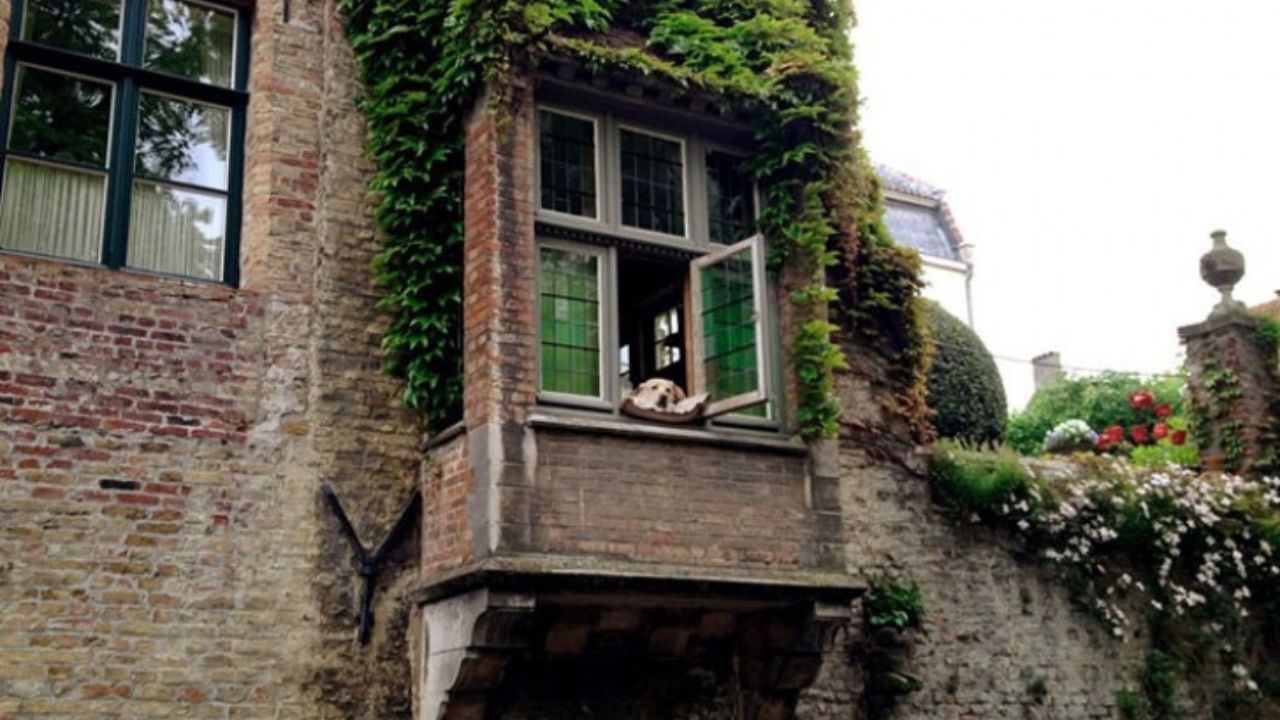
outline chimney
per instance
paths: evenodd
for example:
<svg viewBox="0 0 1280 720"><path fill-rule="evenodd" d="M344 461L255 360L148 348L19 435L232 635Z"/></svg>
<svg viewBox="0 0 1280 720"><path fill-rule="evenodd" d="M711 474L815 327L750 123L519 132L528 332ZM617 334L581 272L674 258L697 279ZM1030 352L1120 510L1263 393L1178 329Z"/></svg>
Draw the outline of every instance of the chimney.
<svg viewBox="0 0 1280 720"><path fill-rule="evenodd" d="M1056 351L1051 351L1038 356L1032 359L1035 389L1039 390L1057 380L1063 376L1062 362L1060 353Z"/></svg>

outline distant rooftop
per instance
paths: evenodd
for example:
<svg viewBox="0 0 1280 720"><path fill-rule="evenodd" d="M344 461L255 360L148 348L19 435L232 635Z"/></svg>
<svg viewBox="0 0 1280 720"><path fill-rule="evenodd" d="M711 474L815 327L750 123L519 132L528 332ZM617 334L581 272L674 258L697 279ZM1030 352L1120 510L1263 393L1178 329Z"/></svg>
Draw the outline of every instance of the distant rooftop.
<svg viewBox="0 0 1280 720"><path fill-rule="evenodd" d="M1269 316L1280 320L1280 291L1277 291L1277 298L1252 308L1252 312Z"/></svg>
<svg viewBox="0 0 1280 720"><path fill-rule="evenodd" d="M961 251L964 241L944 197L944 191L901 171L877 164L875 168L885 194L885 222L895 242L915 249L923 255L954 261L964 261Z"/></svg>

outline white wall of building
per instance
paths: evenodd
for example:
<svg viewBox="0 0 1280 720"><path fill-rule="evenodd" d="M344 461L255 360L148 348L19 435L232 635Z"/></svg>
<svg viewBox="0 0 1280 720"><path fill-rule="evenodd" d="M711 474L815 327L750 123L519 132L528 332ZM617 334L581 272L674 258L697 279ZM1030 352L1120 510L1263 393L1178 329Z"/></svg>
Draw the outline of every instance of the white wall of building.
<svg viewBox="0 0 1280 720"><path fill-rule="evenodd" d="M922 278L925 284L922 294L925 298L935 301L950 313L968 324L973 324L969 315L969 297L966 279L967 270L965 264L922 255L923 267Z"/></svg>

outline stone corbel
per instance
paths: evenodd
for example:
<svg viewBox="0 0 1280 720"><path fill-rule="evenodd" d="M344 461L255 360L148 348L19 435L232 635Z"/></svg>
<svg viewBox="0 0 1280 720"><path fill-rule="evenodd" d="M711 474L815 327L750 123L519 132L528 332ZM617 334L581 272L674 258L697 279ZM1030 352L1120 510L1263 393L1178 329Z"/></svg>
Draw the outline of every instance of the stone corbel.
<svg viewBox="0 0 1280 720"><path fill-rule="evenodd" d="M424 674L420 720L482 720L490 691L497 687L511 658L527 649L532 641L534 597L528 594L504 592L481 588L470 592L429 603L422 608L424 634L422 667Z"/></svg>

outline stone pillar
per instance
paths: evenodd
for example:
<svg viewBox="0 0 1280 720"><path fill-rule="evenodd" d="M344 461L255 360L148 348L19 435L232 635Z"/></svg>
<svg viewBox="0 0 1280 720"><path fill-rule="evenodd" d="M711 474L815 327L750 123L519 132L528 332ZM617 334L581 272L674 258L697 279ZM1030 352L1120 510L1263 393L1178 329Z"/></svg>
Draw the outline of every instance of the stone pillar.
<svg viewBox="0 0 1280 720"><path fill-rule="evenodd" d="M1206 321L1179 329L1179 334L1187 353L1189 399L1194 424L1193 431L1207 469L1256 474L1277 472L1277 411L1280 407L1280 383L1274 351L1264 348L1260 332L1261 322L1232 297L1231 290L1244 274L1244 259L1239 252L1227 247L1224 232L1218 231L1212 234L1214 248L1201 259L1201 273L1206 282L1222 293L1222 299Z"/></svg>

